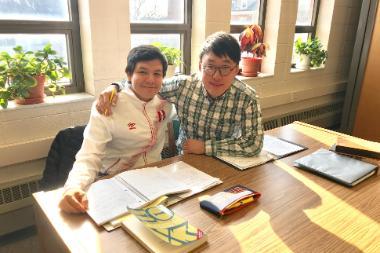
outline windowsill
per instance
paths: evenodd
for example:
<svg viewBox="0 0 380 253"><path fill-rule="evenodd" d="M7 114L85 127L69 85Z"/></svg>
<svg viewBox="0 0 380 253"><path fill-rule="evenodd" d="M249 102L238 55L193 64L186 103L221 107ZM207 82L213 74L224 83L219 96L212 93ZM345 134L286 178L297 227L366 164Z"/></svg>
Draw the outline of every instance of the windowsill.
<svg viewBox="0 0 380 253"><path fill-rule="evenodd" d="M15 111L27 109L35 109L48 107L53 105L70 104L78 102L93 101L95 97L87 93L76 93L74 94L63 95L49 96L45 97L45 99L44 103L35 104L29 105L19 105L17 104L13 101L9 101L7 109L4 109L0 108L0 113L5 112Z"/></svg>
<svg viewBox="0 0 380 253"><path fill-rule="evenodd" d="M261 80L265 78L273 77L275 75L272 73L259 73L258 76L254 77L248 77L241 75L237 75L236 78L242 81L247 80L252 80L259 79Z"/></svg>
<svg viewBox="0 0 380 253"><path fill-rule="evenodd" d="M300 73L312 71L320 71L325 69L325 67L311 67L313 68L306 69L302 69L292 68L290 69L290 73Z"/></svg>

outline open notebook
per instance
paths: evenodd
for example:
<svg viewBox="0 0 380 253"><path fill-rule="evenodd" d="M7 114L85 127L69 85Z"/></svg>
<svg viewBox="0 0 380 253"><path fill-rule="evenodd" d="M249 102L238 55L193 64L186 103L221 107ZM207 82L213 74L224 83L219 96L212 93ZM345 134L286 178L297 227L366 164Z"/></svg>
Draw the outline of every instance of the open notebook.
<svg viewBox="0 0 380 253"><path fill-rule="evenodd" d="M200 171L186 163L180 161L164 167L151 167L126 171L115 176L109 179L100 180L92 184L87 193L89 204L89 208L87 212L97 225L101 225L128 213L128 207L136 208L144 206L164 195L175 194L175 202L216 185L222 183L219 179Z"/></svg>
<svg viewBox="0 0 380 253"><path fill-rule="evenodd" d="M219 159L241 170L243 170L263 164L272 160L275 160L301 151L306 149L306 147L291 142L286 140L268 135L264 135L263 147L261 152L257 155L252 157L244 157L222 156L215 156Z"/></svg>

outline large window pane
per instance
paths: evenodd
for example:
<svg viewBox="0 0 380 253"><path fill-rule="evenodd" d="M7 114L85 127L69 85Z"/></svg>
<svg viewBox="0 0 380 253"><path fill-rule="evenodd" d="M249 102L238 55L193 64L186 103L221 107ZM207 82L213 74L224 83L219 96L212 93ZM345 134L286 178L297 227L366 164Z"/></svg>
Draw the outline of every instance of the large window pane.
<svg viewBox="0 0 380 253"><path fill-rule="evenodd" d="M130 0L130 19L131 23L184 23L184 0Z"/></svg>
<svg viewBox="0 0 380 253"><path fill-rule="evenodd" d="M52 21L69 21L68 0L0 0L0 20L29 20Z"/></svg>
<svg viewBox="0 0 380 253"><path fill-rule="evenodd" d="M134 47L144 44L150 44L153 42L160 42L165 45L170 47L174 47L180 49L180 35L178 34L132 34L131 37L131 46Z"/></svg>
<svg viewBox="0 0 380 253"><path fill-rule="evenodd" d="M58 56L62 57L67 64L71 73L72 78L58 81L66 86L66 93L82 92L84 88L79 29L78 0L0 0L0 51L6 51L12 54L14 46L20 45L26 50L30 50L34 51L40 49L48 43L52 44L53 49L57 52Z"/></svg>
<svg viewBox="0 0 380 253"><path fill-rule="evenodd" d="M180 49L180 35L178 34L132 34L131 37L131 46L134 47L145 44L150 44L154 42L161 42L163 45ZM176 68L175 72L180 72L180 66L176 66Z"/></svg>
<svg viewBox="0 0 380 253"><path fill-rule="evenodd" d="M296 25L299 26L308 26L312 25L313 11L314 4L314 0L299 0L298 3L298 9Z"/></svg>
<svg viewBox="0 0 380 253"><path fill-rule="evenodd" d="M295 51L295 46L294 46L296 41L300 38L302 41L306 42L311 35L307 33L296 33L294 37L293 47L292 60L292 64L295 64L297 57L297 55Z"/></svg>
<svg viewBox="0 0 380 253"><path fill-rule="evenodd" d="M12 54L13 48L17 45L21 45L24 49L29 50L38 50L43 48L47 43L51 43L54 50L56 50L58 55L64 58L66 62L68 58L67 53L66 36L62 34L0 34L0 51L6 51Z"/></svg>
<svg viewBox="0 0 380 253"><path fill-rule="evenodd" d="M0 51L6 51L11 54L14 54L13 48L18 45L20 45L26 50L36 51L41 49L48 43L52 44L52 48L57 52L58 56L63 57L65 62L68 63L68 51L66 41L66 36L62 34L0 34ZM71 81L65 77L58 82L67 84Z"/></svg>
<svg viewBox="0 0 380 253"><path fill-rule="evenodd" d="M232 0L231 11L231 24L234 25L240 25L259 24L259 20L260 0Z"/></svg>

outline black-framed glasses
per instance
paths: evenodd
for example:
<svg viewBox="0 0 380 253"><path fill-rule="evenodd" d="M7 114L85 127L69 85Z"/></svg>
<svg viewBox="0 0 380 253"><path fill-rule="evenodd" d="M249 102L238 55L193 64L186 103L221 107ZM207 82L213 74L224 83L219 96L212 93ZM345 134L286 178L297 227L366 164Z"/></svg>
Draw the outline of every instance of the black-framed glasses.
<svg viewBox="0 0 380 253"><path fill-rule="evenodd" d="M232 66L222 66L218 67L213 65L203 65L202 68L204 72L208 75L212 76L217 72L215 71L219 71L220 75L222 76L226 76L230 74L237 66L237 65L230 67Z"/></svg>

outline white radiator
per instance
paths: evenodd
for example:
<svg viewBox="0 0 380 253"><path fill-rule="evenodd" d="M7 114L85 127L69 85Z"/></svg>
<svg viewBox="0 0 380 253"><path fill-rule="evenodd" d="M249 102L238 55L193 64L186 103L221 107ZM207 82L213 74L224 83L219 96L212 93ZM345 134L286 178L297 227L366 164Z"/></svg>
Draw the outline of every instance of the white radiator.
<svg viewBox="0 0 380 253"><path fill-rule="evenodd" d="M32 208L32 193L38 191L39 187L38 183L41 178L45 164L45 159L41 159L30 162L22 163L10 166L1 167L0 170L0 236L35 224L34 223Z"/></svg>

